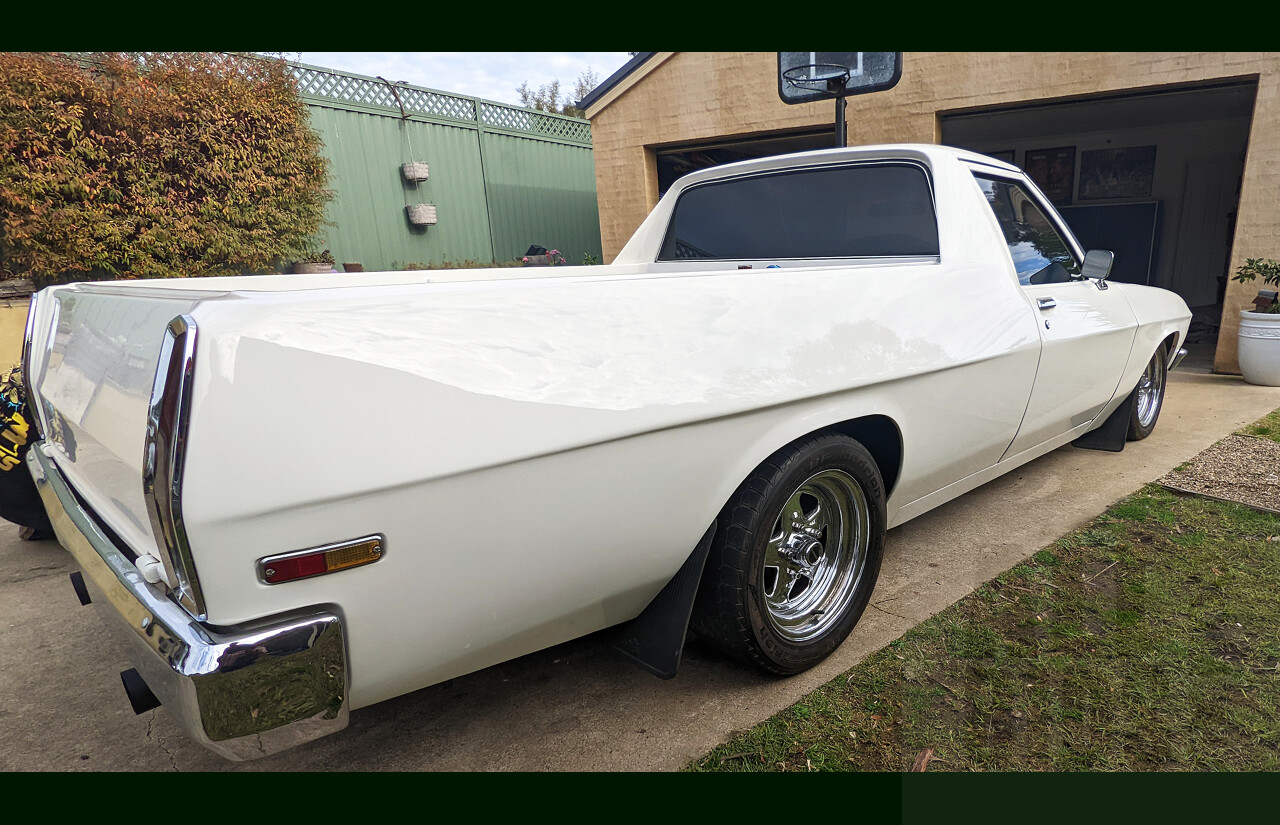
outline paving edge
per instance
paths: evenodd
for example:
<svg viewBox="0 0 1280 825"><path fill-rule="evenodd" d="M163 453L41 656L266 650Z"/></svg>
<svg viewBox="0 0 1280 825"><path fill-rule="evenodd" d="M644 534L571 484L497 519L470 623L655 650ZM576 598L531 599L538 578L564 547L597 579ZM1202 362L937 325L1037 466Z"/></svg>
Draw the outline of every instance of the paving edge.
<svg viewBox="0 0 1280 825"><path fill-rule="evenodd" d="M1191 490L1157 482L1162 487L1177 494L1189 496L1195 496L1223 502L1246 506L1259 511L1275 515L1280 516L1280 510L1270 508L1241 500L1228 498Z"/></svg>

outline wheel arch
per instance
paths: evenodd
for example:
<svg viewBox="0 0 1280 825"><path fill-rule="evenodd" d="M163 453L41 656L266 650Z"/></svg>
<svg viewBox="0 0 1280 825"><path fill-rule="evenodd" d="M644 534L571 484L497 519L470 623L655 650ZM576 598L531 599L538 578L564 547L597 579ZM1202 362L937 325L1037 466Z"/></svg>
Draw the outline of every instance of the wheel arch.
<svg viewBox="0 0 1280 825"><path fill-rule="evenodd" d="M869 603L879 572L887 526L885 470L897 478L896 453L900 452L897 426L889 416L865 415L817 428L779 447L751 471L722 508L716 520L716 533L691 612L690 625L712 648L771 673L789 675L808 669L827 657L848 636ZM805 582L798 590L777 591L767 582L771 551L777 586L782 586L784 568L790 570L789 583ZM766 548L777 541L792 550ZM796 565L800 548L809 560ZM866 443L873 443L880 458L872 454Z"/></svg>
<svg viewBox="0 0 1280 825"><path fill-rule="evenodd" d="M1147 364L1158 354L1163 352L1163 359L1167 368L1171 364L1177 351L1179 342L1186 334L1176 327L1150 330L1146 335L1140 334L1134 345L1127 365L1116 393L1116 398L1126 397L1136 386Z"/></svg>
<svg viewBox="0 0 1280 825"><path fill-rule="evenodd" d="M772 455L806 438L828 432L839 433L861 443L871 455L881 475L887 499L891 497L902 470L905 446L898 417L887 412L868 412L850 417L832 418L828 409L828 416L810 414L798 415L756 434L743 448L740 458L725 468L722 486L708 503L713 509L708 514L708 522L731 500L738 490Z"/></svg>
<svg viewBox="0 0 1280 825"><path fill-rule="evenodd" d="M726 491L714 501L715 512L708 515L707 521L711 526L664 588L636 618L616 628L609 643L627 658L644 669L663 678L672 678L677 672L696 595L707 572L703 568L711 542L717 530L723 527L718 521L720 512L770 456L806 438L828 432L838 433L860 442L871 455L881 475L887 500L899 476L903 457L903 441L899 425L892 416L882 413L868 413L815 426L803 426L813 418L788 419L786 429L775 428L762 433L726 474Z"/></svg>
<svg viewBox="0 0 1280 825"><path fill-rule="evenodd" d="M1150 331L1146 337L1140 336L1131 349L1130 359L1112 400L1095 419L1093 428L1072 442L1075 447L1116 452L1122 451L1131 438L1129 422L1132 395L1145 368L1155 357L1160 357L1166 367L1172 364L1176 356L1178 345L1185 336L1185 329L1174 326Z"/></svg>
<svg viewBox="0 0 1280 825"><path fill-rule="evenodd" d="M1172 324L1155 327L1144 333L1140 331L1134 344L1130 358L1116 393L1116 398L1126 397L1136 387L1144 369L1153 357L1163 351L1166 367L1170 364L1175 356L1180 342L1185 336L1185 332Z"/></svg>
<svg viewBox="0 0 1280 825"><path fill-rule="evenodd" d="M1165 362L1167 367L1172 366L1180 343L1182 343L1186 335L1179 330L1174 330L1168 333L1161 343L1165 353Z"/></svg>
<svg viewBox="0 0 1280 825"><path fill-rule="evenodd" d="M871 454L877 465L884 483L886 500L892 495L902 466L903 444L901 430L893 418L882 414L871 414L838 422L824 429L836 431L861 443Z"/></svg>

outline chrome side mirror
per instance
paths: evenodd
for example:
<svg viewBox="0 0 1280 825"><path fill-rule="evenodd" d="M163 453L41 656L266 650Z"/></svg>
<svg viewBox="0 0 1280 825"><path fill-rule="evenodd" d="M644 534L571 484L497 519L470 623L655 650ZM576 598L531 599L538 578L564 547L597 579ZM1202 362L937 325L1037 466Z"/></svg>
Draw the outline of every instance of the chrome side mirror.
<svg viewBox="0 0 1280 825"><path fill-rule="evenodd" d="M1095 249L1087 251L1082 268L1082 276L1086 278L1105 281L1111 270L1114 260L1114 255L1112 251Z"/></svg>

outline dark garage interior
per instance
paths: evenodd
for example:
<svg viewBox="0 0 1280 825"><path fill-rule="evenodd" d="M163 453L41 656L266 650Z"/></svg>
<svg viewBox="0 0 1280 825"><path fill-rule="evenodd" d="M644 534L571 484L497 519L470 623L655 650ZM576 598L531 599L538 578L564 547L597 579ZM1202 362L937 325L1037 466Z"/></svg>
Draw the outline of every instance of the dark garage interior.
<svg viewBox="0 0 1280 825"><path fill-rule="evenodd" d="M1085 248L1111 249L1116 255L1113 279L1168 288L1183 296L1195 314L1188 340L1194 359L1212 363L1226 285L1242 174L1257 87L1253 79L1080 99L1038 102L981 111L951 112L940 115L942 142L1005 159L1025 169L1059 210Z"/></svg>

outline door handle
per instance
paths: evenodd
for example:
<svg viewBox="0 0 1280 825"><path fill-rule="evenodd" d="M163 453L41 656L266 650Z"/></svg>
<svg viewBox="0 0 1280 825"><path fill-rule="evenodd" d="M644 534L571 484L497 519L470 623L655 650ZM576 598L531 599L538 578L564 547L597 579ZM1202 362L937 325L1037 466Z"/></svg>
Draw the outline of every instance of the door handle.
<svg viewBox="0 0 1280 825"><path fill-rule="evenodd" d="M1037 299L1037 307L1041 310L1046 310L1056 306L1056 301L1051 297L1041 297Z"/></svg>

